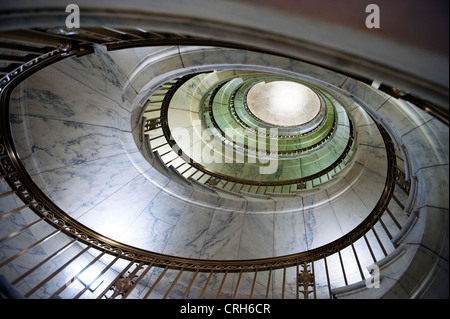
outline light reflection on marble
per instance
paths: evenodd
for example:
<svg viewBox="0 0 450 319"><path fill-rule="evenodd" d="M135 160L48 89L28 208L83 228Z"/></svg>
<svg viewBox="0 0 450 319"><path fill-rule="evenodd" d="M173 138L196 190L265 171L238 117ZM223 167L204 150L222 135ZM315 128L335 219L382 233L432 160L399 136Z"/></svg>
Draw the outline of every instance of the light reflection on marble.
<svg viewBox="0 0 450 319"><path fill-rule="evenodd" d="M160 190L144 178L146 177L138 176L122 186L121 188L89 210L82 215L77 217L77 220L87 226L109 237L119 239L120 237L141 213L156 195Z"/></svg>

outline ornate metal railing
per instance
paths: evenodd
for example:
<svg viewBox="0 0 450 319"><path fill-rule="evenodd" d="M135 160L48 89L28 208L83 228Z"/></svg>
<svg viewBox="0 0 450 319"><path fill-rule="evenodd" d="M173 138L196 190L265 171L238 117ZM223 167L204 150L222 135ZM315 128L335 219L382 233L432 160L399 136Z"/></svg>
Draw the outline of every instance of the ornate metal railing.
<svg viewBox="0 0 450 319"><path fill-rule="evenodd" d="M110 239L86 227L70 217L45 195L34 182L25 169L15 149L9 126L9 100L11 91L20 81L39 69L76 52L69 53L63 49L36 59L2 78L1 83L0 181L3 191L0 195L0 199L21 203L0 215L0 223L6 223L11 217L31 211L36 217L32 222L21 225L12 230L3 226L0 247L4 253L0 260L0 272L11 285L11 290L19 290L25 298L39 298L43 296L51 298L103 298L130 297L137 298L172 297L171 293L180 298L243 297L239 290L243 285L243 276L251 275L250 285L244 287L245 298L255 297L260 277L264 277L263 292L262 296L268 298L287 297L290 282L294 285L294 298L324 297L320 292L325 289L329 298L333 298L333 274L339 274L344 286L350 283L346 269L349 264L343 261L344 250L350 250L354 255L360 279L365 281L369 276L360 260L356 247L357 243L364 242L373 262L377 262L395 248L394 244L383 242L381 231L391 238L395 235L386 226L385 218L391 218L399 231L402 226L389 208L397 182L403 191L409 191L408 182L402 179L401 168L396 166L395 149L386 131L379 125L385 143L388 156L388 170L384 190L374 209L360 225L344 236L324 246L304 252L283 256L251 260L208 260L176 257L138 249ZM31 252L56 238L61 239L59 248L34 258ZM82 279L87 270L100 264L100 270L88 281ZM319 265L323 266L326 274L324 284L318 282ZM228 278L235 285L229 295L223 291ZM176 294L174 288L182 277L186 279ZM76 251L69 257L55 262L69 250ZM194 284L203 274L207 277L194 290ZM330 260L336 256L339 260L337 267L330 265ZM83 265L69 272L70 267L81 260ZM31 230L36 227L48 232L41 235ZM375 246L381 248L382 256L376 256ZM212 285L212 277L220 281L220 286ZM103 280L97 291L94 286L99 279ZM290 276L290 269L294 269L294 277ZM138 293L136 287L142 287L142 291ZM20 237L26 234L28 241ZM376 238L372 242L369 237Z"/></svg>

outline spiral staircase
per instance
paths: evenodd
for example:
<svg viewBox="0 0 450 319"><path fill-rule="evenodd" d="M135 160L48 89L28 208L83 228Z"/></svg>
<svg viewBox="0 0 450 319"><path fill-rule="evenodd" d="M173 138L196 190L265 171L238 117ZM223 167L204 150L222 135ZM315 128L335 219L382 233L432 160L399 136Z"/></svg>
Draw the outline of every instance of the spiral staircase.
<svg viewBox="0 0 450 319"><path fill-rule="evenodd" d="M66 13L57 6L8 4L0 12L1 88L0 193L0 269L3 298L136 299L268 298L272 299L385 298L448 298L448 82L442 81L442 63L420 74L425 59L413 70L404 71L408 61L393 70L388 60L373 68L375 58L337 50L330 41L327 51L313 42L295 41L280 29L275 42L273 34L262 28L252 42L243 41L255 36L253 28L242 25L239 33L231 22L188 19L191 6L182 14L159 17L160 11L174 12L170 1L150 9L136 1L137 12L118 5L103 11L87 3L82 5L83 27L73 30L62 25ZM282 118L290 110L278 111L289 104L296 111L301 98L310 111ZM223 3L223 10L249 9L250 4Z"/></svg>

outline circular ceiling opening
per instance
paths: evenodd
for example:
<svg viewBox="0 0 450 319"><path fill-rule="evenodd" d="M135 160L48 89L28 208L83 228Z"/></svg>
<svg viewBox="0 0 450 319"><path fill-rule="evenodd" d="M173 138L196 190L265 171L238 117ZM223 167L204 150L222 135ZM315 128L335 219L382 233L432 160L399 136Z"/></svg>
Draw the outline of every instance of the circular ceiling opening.
<svg viewBox="0 0 450 319"><path fill-rule="evenodd" d="M274 81L272 82L263 82L256 84L248 91L247 98L247 104L248 108L253 115L259 119L267 123L278 126L299 126L307 123L314 119L318 114L320 110L320 99L314 91L307 87L298 83L287 81Z"/></svg>

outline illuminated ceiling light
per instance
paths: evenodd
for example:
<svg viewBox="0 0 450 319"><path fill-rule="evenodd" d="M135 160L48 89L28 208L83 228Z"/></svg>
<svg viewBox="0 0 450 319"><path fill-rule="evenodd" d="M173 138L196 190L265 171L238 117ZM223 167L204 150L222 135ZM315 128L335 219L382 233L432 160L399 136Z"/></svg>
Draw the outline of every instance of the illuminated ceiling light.
<svg viewBox="0 0 450 319"><path fill-rule="evenodd" d="M247 97L248 108L253 115L265 122L279 126L298 126L307 123L315 118L320 111L320 100L315 92L309 88L301 84L288 81L275 81L271 82L262 82L255 85L249 90Z"/></svg>

